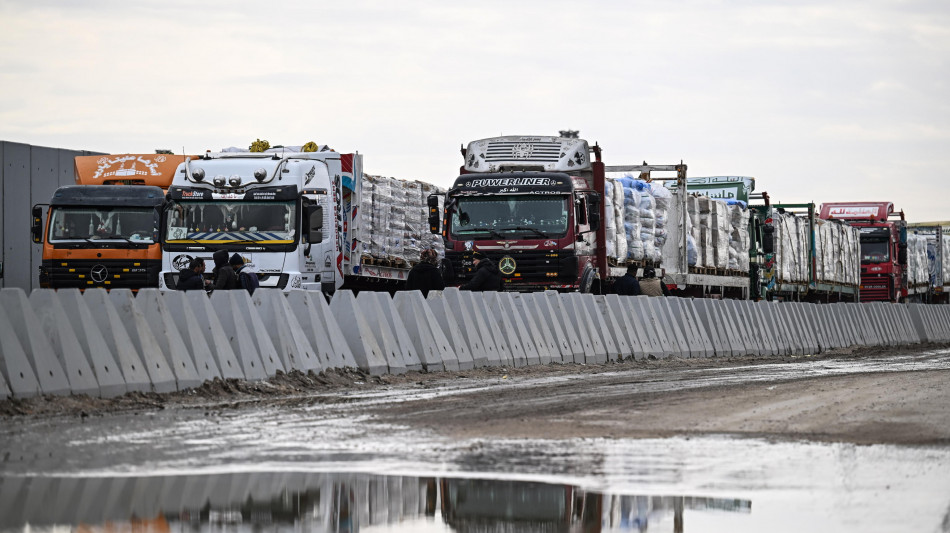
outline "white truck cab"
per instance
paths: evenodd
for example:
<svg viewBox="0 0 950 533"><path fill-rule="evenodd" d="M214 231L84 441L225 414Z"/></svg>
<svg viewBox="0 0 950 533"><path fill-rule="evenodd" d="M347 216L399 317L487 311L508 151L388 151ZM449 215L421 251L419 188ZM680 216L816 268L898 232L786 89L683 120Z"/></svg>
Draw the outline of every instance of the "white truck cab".
<svg viewBox="0 0 950 533"><path fill-rule="evenodd" d="M347 157L351 173L361 173L361 155L328 151L308 152L271 150L263 153L239 152L208 153L203 157L187 160L178 167L168 194L168 202L162 218L162 242L163 256L159 284L162 290L175 290L179 274L194 256L205 259L209 276L214 265L212 254L219 250L240 254L249 268L258 274L261 287L289 290L296 288L333 291L342 285L341 244L337 226L339 185L343 171L341 159Z"/></svg>

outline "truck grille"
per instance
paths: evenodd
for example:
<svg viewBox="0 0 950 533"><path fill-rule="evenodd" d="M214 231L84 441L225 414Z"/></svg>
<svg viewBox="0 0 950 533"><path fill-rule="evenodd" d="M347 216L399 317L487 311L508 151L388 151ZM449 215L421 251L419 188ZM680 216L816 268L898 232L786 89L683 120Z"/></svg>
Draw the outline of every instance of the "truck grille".
<svg viewBox="0 0 950 533"><path fill-rule="evenodd" d="M146 287L158 287L158 277L161 267L161 262L157 260L117 260L86 259L82 260L48 260L43 262L43 268L50 288L123 288L136 289Z"/></svg>
<svg viewBox="0 0 950 533"><path fill-rule="evenodd" d="M507 141L498 141L487 144L485 161L489 162L502 162L522 160L540 162L558 162L561 156L561 144L552 142L529 142Z"/></svg>
<svg viewBox="0 0 950 533"><path fill-rule="evenodd" d="M890 277L885 276L867 275L863 275L861 279L860 298L861 302L880 301L889 301L892 293L892 282Z"/></svg>
<svg viewBox="0 0 950 533"><path fill-rule="evenodd" d="M497 251L483 252L495 265L500 267L503 258L509 257L515 262L515 271L507 275L502 273L503 278L513 283L551 281L568 279L573 280L577 278L577 260L573 252L560 250L532 251L511 250L507 251ZM463 283L471 279L474 274L474 269L471 265L471 254L467 252L455 252L449 251L445 255L452 263L457 283Z"/></svg>

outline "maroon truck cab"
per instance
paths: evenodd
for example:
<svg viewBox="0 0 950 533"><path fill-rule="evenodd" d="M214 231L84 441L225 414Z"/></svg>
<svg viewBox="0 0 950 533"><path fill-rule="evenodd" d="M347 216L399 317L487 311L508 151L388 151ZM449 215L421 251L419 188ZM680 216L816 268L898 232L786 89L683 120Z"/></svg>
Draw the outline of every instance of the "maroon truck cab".
<svg viewBox="0 0 950 533"><path fill-rule="evenodd" d="M907 231L903 211L895 212L893 202L849 202L821 204L820 218L827 219L843 220L860 231L861 250L861 272L860 301L887 301L896 302L905 300L908 294L907 277Z"/></svg>
<svg viewBox="0 0 950 533"><path fill-rule="evenodd" d="M539 290L590 291L598 272L598 254L605 256L597 234L601 227L602 193L597 190L598 177L601 192L603 188L603 163L589 160L591 151L586 141L575 138L510 136L473 141L463 152L467 160L461 174L445 197L441 227L447 258L453 264L457 286L466 283L473 275L472 255L476 250L491 259L501 271L506 289L525 291ZM430 224L438 232L439 226Z"/></svg>

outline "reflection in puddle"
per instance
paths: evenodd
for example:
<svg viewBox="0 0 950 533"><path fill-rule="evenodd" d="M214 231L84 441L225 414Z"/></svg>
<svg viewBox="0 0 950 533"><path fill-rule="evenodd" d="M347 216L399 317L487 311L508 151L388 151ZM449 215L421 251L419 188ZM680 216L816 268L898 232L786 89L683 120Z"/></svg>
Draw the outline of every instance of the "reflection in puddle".
<svg viewBox="0 0 950 533"><path fill-rule="evenodd" d="M271 531L296 530L323 532L388 531L531 532L687 531L684 514L699 520L704 513L750 514L750 500L671 496L641 496L598 493L563 484L475 479L408 477L361 474L246 473L196 476L111 477L0 477L0 531L29 531L65 528L87 532L136 531Z"/></svg>

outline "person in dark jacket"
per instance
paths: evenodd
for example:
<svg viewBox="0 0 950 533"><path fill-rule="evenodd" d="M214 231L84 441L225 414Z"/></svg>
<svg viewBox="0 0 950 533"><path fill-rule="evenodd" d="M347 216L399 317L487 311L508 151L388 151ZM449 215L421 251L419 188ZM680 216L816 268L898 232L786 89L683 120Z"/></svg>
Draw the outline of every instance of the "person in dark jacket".
<svg viewBox="0 0 950 533"><path fill-rule="evenodd" d="M648 267L644 269L644 274L639 283L640 283L641 293L648 296L669 296L670 292L667 286L662 281L662 280L656 277L655 269Z"/></svg>
<svg viewBox="0 0 950 533"><path fill-rule="evenodd" d="M234 270L229 264L229 253L225 250L218 250L213 255L215 266L213 270L213 290L232 290L238 288L238 279Z"/></svg>
<svg viewBox="0 0 950 533"><path fill-rule="evenodd" d="M206 285L203 275L206 269L205 260L197 257L191 260L187 268L180 272L177 289L185 291L190 290L201 290L205 289Z"/></svg>
<svg viewBox="0 0 950 533"><path fill-rule="evenodd" d="M425 298L430 290L444 290L445 284L442 275L438 266L438 256L434 249L424 249L420 255L420 262L413 266L407 276L406 283L406 290L421 290Z"/></svg>
<svg viewBox="0 0 950 533"><path fill-rule="evenodd" d="M638 267L633 265L627 267L625 275L619 278L614 284L614 290L617 295L640 295L641 291L640 284L636 277Z"/></svg>
<svg viewBox="0 0 950 533"><path fill-rule="evenodd" d="M247 290L252 295L259 286L259 280L256 273L246 269L245 263L243 258L240 254L236 253L231 256L229 262L229 266L233 269L238 281L237 288Z"/></svg>
<svg viewBox="0 0 950 533"><path fill-rule="evenodd" d="M469 282L460 286L459 290L484 291L498 291L502 290L503 283L501 273L494 263L480 252L473 252L473 263L475 266L475 274Z"/></svg>

